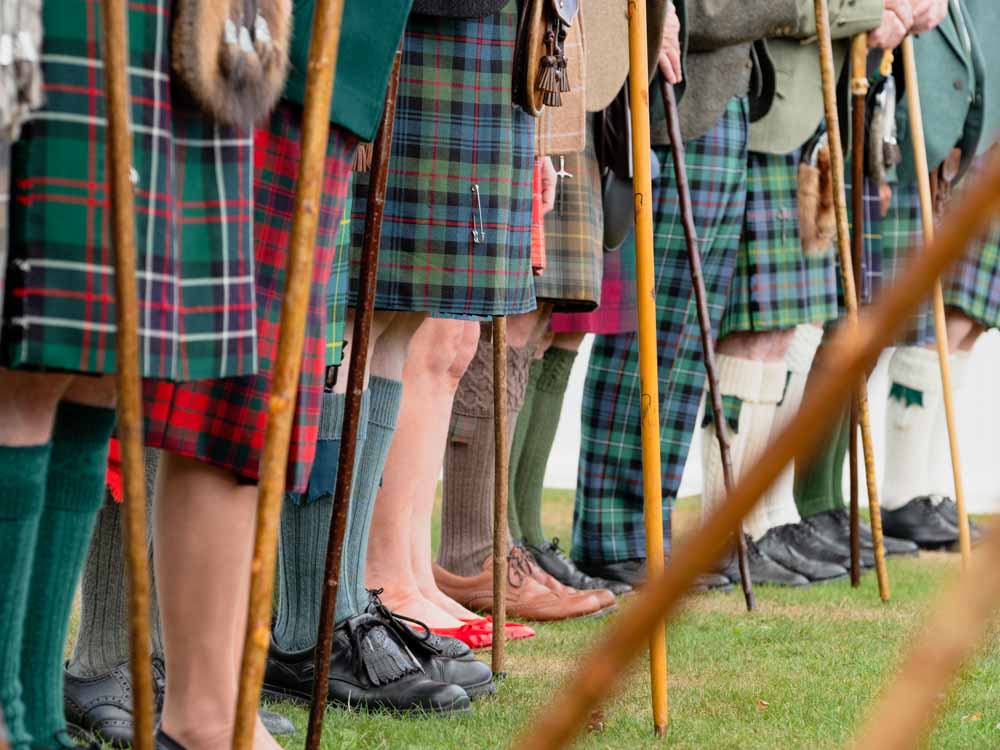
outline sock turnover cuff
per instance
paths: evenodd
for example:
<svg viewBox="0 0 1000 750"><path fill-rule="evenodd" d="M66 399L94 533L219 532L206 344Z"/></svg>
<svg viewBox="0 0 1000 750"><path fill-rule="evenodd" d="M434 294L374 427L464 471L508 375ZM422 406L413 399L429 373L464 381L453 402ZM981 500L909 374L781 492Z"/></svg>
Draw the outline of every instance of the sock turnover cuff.
<svg viewBox="0 0 1000 750"><path fill-rule="evenodd" d="M90 442L107 444L113 433L117 415L115 408L93 406L63 400L58 407L53 430L53 443L67 442L80 443Z"/></svg>
<svg viewBox="0 0 1000 750"><path fill-rule="evenodd" d="M318 439L323 440L338 439L341 433L346 402L346 394L334 393L323 393L322 398L322 403L318 433Z"/></svg>
<svg viewBox="0 0 1000 750"><path fill-rule="evenodd" d="M40 445L32 446L0 446L0 519L5 520L30 518L40 513L44 503L44 491L29 492L21 489L33 485L44 489L51 451L51 442Z"/></svg>
<svg viewBox="0 0 1000 750"><path fill-rule="evenodd" d="M760 390L756 399L750 399L759 403L772 404L777 404L781 402L784 396L788 378L788 372L787 365L782 361L762 363Z"/></svg>
<svg viewBox="0 0 1000 750"><path fill-rule="evenodd" d="M720 390L723 396L730 396L743 401L757 401L761 392L764 371L764 362L725 355L718 355L717 360Z"/></svg>
<svg viewBox="0 0 1000 750"><path fill-rule="evenodd" d="M892 355L889 365L889 378L891 383L899 385L922 392L933 392L940 389L940 374L937 350L920 347L906 346L897 349Z"/></svg>
<svg viewBox="0 0 1000 750"><path fill-rule="evenodd" d="M367 392L369 400L368 407L368 419L369 423L391 430L396 429L403 387L402 381L376 376L370 378L369 388Z"/></svg>
<svg viewBox="0 0 1000 750"><path fill-rule="evenodd" d="M823 329L817 326L809 325L802 325L797 328L785 357L785 361L789 370L797 374L808 374L823 337Z"/></svg>

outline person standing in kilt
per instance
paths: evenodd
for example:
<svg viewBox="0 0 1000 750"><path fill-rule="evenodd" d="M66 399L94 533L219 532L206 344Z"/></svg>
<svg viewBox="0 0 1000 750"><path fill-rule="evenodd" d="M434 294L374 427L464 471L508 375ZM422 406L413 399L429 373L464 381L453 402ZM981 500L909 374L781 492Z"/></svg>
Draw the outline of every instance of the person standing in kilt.
<svg viewBox="0 0 1000 750"><path fill-rule="evenodd" d="M812 22L801 29L797 39L768 39L768 48L777 69L776 94L768 112L750 126L747 202L739 255L720 332L718 362L723 403L731 430L732 459L737 476L748 468L799 409L811 363L822 338L823 324L838 317L838 288L832 196L819 195L823 186L831 186L829 152L826 143L819 61L816 45L801 42L817 34ZM751 575L755 583L794 585L846 576L846 559L800 520L793 496L793 472L790 466L764 495L745 521ZM874 30L882 23L882 0L859 2L831 2L830 25L837 40L837 61L843 68L849 37ZM702 424L703 515L725 496L725 483L714 422L709 413ZM721 572L736 583L739 576L733 556Z"/></svg>
<svg viewBox="0 0 1000 750"><path fill-rule="evenodd" d="M67 734L62 701L62 657L72 601L103 492L109 441L115 422L114 262L108 214L105 99L101 69L100 1L74 3L47 3L33 32L42 56L46 103L27 124L12 154L10 176L12 197L0 348L0 548L0 703L17 749L74 747ZM141 374L148 379L228 378L252 373L256 367L251 207L252 140L249 133L220 127L196 107L172 74L170 35L173 3L159 2L128 8L129 62L134 147L132 164L136 195Z"/></svg>
<svg viewBox="0 0 1000 750"><path fill-rule="evenodd" d="M406 557L392 584L408 582L411 496L403 496L386 509L388 525L373 519L376 497L400 414L404 368L411 339L428 316L462 320L482 320L534 309L530 251L531 121L511 106L512 65L517 18L516 3L503 0L417 0L403 36L403 53L378 268L369 380L362 408L361 427L338 597L329 690L333 699L353 704L445 714L468 711L469 699L494 691L490 669L471 658L467 647L453 639L416 636L390 612L401 603L384 591L385 602L366 590L367 554L375 549L383 559ZM279 601L264 689L274 695L309 696L324 554L337 474L346 378L340 373L333 391L323 401L317 459L305 491L288 496L283 509L279 556ZM355 307L368 178L357 172L354 183L350 286L331 291L331 297ZM442 336L441 361L457 358L462 336ZM400 654L414 653L419 667L413 671ZM359 686L357 674L374 674L379 678ZM371 633L359 649L357 633ZM403 419L422 418L403 411Z"/></svg>

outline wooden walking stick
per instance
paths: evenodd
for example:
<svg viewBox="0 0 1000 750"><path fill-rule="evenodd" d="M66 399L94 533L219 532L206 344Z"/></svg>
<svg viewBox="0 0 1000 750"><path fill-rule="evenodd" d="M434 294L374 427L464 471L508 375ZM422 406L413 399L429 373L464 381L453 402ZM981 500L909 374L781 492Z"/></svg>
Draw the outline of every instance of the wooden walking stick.
<svg viewBox="0 0 1000 750"><path fill-rule="evenodd" d="M628 671L628 665L640 656L645 639L673 613L697 576L711 567L755 503L793 458L807 460L814 455L826 430L840 413L842 405L919 304L930 294L934 281L964 253L970 239L983 233L1000 211L1000 155L998 151L962 196L930 245L870 309L863 322L839 329L829 346L831 368L816 373L814 388L806 393L801 409L764 452L759 461L740 479L723 504L714 512L697 536L679 545L664 576L653 580L631 605L624 611L579 665L560 691L512 745L523 750L554 750L568 744L586 725L589 714ZM872 741L861 747L888 747ZM995 569L994 557L990 556L988 562ZM881 722L887 712L876 714ZM937 632L949 629L942 623ZM963 581L977 581L971 575Z"/></svg>
<svg viewBox="0 0 1000 750"><path fill-rule="evenodd" d="M853 230L852 239L853 274L855 282L857 303L860 308L860 272L863 260L865 221L865 142L866 98L869 88L867 69L868 43L867 33L861 33L852 38L851 57L852 133L852 207ZM860 552L860 514L858 464L858 437L859 405L855 396L851 401L849 424L850 514L850 578L852 587L860 586L861 575Z"/></svg>
<svg viewBox="0 0 1000 750"><path fill-rule="evenodd" d="M316 4L307 72L306 93L302 118L302 143L278 340L261 464L259 492L247 622L232 747L236 750L251 750L266 657L270 642L272 601L280 510L286 487L287 460L301 365L319 214L317 207L320 199L328 138L330 109L344 0L331 0Z"/></svg>
<svg viewBox="0 0 1000 750"><path fill-rule="evenodd" d="M491 663L493 674L498 677L504 676L506 636L505 638L508 563L508 530L509 458L507 454L508 437L507 402L507 322L504 316L496 316L493 322L493 379L494 401L495 467L493 562L493 619Z"/></svg>
<svg viewBox="0 0 1000 750"><path fill-rule="evenodd" d="M707 294L703 276L698 236L694 220L692 202L685 162L685 151L682 138L678 109L673 86L661 77L660 85L671 143L679 200L700 329L704 362L714 416L714 423L721 456L726 491L730 492L734 485L728 426L725 419L716 365L713 335L707 301ZM749 565L745 538L741 530L736 535L736 549L743 593L748 611L753 611L756 605Z"/></svg>
<svg viewBox="0 0 1000 750"><path fill-rule="evenodd" d="M638 0L629 0L629 23L630 89L635 220L639 360L642 407L641 424L644 500L644 523L646 539L647 568L650 585L664 576L664 555L658 370L653 233L652 183L650 161L649 80L648 69L646 3ZM655 736L666 736L668 721L667 658L665 622L649 630L651 693Z"/></svg>
<svg viewBox="0 0 1000 750"><path fill-rule="evenodd" d="M933 301L935 336L939 360L944 405L953 473L956 503L958 512L959 541L963 571L968 569L971 555L971 545L968 514L966 508L954 407L947 326L942 285L939 278L934 288ZM907 37L903 42L903 66L914 158L915 171L917 176L924 243L930 242L934 236L934 215L924 133L916 64L912 37Z"/></svg>
<svg viewBox="0 0 1000 750"><path fill-rule="evenodd" d="M847 214L844 159L836 97L836 77L827 0L815 0L816 23L825 113L827 124L833 185L833 192L837 221L838 246L845 303L847 310L847 328L854 328L858 325L859 309ZM879 591L882 601L888 601L891 595L886 564L876 474L874 451L867 394L867 373L857 381L856 401L862 436L874 552Z"/></svg>
<svg viewBox="0 0 1000 750"><path fill-rule="evenodd" d="M146 493L143 452L142 386L140 370L138 296L136 281L135 209L132 180L132 139L129 127L127 12L125 0L102 0L102 31L105 42L105 77L108 122L107 167L110 186L111 220L115 268L118 415L117 433L121 448L124 501L124 532L129 594L129 663L133 688L133 746L138 750L153 750L154 711L150 637L150 582L147 557Z"/></svg>
<svg viewBox="0 0 1000 750"><path fill-rule="evenodd" d="M397 49L386 92L382 120L372 149L372 167L367 198L356 313L353 328L345 407L331 524L328 537L320 615L314 661L313 690L305 750L319 750L329 688L328 681L343 549L352 492L361 403L363 394L375 300L379 252L394 125L401 51Z"/></svg>

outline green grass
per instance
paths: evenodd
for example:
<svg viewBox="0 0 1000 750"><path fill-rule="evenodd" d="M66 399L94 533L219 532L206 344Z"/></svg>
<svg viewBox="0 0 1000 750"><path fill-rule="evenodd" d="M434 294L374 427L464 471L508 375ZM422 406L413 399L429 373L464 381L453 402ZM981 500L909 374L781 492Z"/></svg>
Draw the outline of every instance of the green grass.
<svg viewBox="0 0 1000 750"><path fill-rule="evenodd" d="M879 602L873 573L865 575L861 589L852 590L847 582L817 585L801 592L758 587L759 612L746 614L739 591L695 597L669 629L671 727L666 742L652 739L647 664L639 664L622 682L622 689L603 708L599 730L585 732L577 747L595 750L607 748L842 748L931 606L935 593L958 573L956 556L925 554L918 559L891 559L889 569L894 598L887 606ZM469 717L446 720L368 715L333 709L327 713L323 750L434 749L473 750L508 747L520 729L540 711L560 709L551 703L556 690L571 673L583 651L591 647L611 620L541 625L536 639L509 645L509 677L495 697L478 702ZM929 744L934 748L1000 748L1000 641L994 636L944 703L940 723ZM568 540L573 500L568 492L546 493L546 529ZM285 742L287 748L303 747L307 711L295 705L279 704L276 709L292 718L300 732ZM675 516L675 528L690 530L697 519L697 502L683 500Z"/></svg>

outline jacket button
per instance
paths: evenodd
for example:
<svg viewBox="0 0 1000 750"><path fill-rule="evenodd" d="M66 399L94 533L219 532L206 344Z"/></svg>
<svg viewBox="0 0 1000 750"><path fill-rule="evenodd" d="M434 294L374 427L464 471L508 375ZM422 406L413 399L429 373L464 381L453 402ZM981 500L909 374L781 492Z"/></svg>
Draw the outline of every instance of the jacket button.
<svg viewBox="0 0 1000 750"><path fill-rule="evenodd" d="M956 79L953 83L954 89L958 91L962 91L965 85L962 80Z"/></svg>

